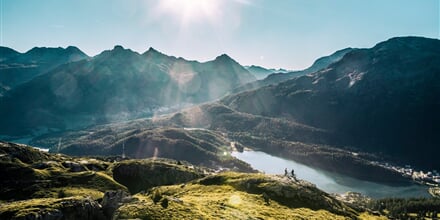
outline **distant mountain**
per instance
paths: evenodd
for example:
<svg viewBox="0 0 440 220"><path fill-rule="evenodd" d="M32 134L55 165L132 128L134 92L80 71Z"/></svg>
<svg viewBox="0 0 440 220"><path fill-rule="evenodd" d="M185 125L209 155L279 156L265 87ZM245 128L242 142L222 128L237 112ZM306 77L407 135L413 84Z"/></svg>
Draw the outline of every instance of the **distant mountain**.
<svg viewBox="0 0 440 220"><path fill-rule="evenodd" d="M24 53L20 53L12 49L5 47L0 47L0 83L5 88L11 89L36 77L51 70L60 65L88 58L88 56L76 47L70 46L66 48L54 48L36 47Z"/></svg>
<svg viewBox="0 0 440 220"><path fill-rule="evenodd" d="M273 86L265 87L224 98L222 102L235 110L252 114L273 117L280 117L328 131L340 140L344 141L345 145L372 152L380 152L393 156L403 162L431 169L440 169L440 163L438 159L440 140L438 135L440 130L440 61L440 40L415 37L398 37L378 44L370 49L355 49L345 54L341 60L316 73L295 78Z"/></svg>
<svg viewBox="0 0 440 220"><path fill-rule="evenodd" d="M203 102L219 98L238 86L256 79L239 64L227 55L221 55L212 61L201 63L165 55L151 48L142 55L117 45L111 50L107 50L92 58L69 63L59 66L44 74L7 92L0 101L0 116L4 122L0 126L0 134L28 134L32 131L50 128L62 129L71 128L78 128L87 125L153 115L155 111L178 106ZM40 49L33 49L25 54L29 57L38 57L37 63L50 58L52 54ZM14 59L31 60L20 56Z"/></svg>
<svg viewBox="0 0 440 220"><path fill-rule="evenodd" d="M10 48L6 47L0 46L0 62L1 62L8 59L16 56L20 54L20 53Z"/></svg>
<svg viewBox="0 0 440 220"><path fill-rule="evenodd" d="M274 71L263 79L253 82L244 85L235 89L234 92L240 92L248 90L256 89L261 87L275 84L297 77L312 73L325 68L331 64L335 62L340 60L345 54L355 49L353 48L344 48L346 49L339 50L332 54L331 55L322 57L316 60L311 66L306 69L299 71L284 72L281 68L280 71Z"/></svg>
<svg viewBox="0 0 440 220"><path fill-rule="evenodd" d="M254 65L250 65L252 66L245 66L246 69L251 73L259 80L266 78L269 75L275 73L286 73L290 71L283 69L267 69L263 67Z"/></svg>

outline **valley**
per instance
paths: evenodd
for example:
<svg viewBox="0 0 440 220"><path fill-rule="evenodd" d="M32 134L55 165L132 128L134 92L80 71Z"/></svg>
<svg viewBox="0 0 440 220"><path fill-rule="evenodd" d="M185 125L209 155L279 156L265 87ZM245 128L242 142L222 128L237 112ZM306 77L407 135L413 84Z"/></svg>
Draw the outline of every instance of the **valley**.
<svg viewBox="0 0 440 220"><path fill-rule="evenodd" d="M372 214L371 204L362 199L375 202L397 196L404 201L422 197L427 204L436 203L425 184L438 185L437 137L440 85L439 80L440 40L415 37L399 37L387 40L367 49L343 49L319 59L310 67L304 70L271 74L270 70L254 66L245 68L225 53L208 62L191 61L166 55L152 48L141 54L118 45L95 56L58 64L44 73L40 72L3 92L0 98L0 136L7 141L15 140L37 148L47 149L49 153L29 150L27 146L3 142L3 172L9 175L3 183L4 190L0 200L8 202L0 207L0 213L9 217L23 215L18 210L25 206L25 214L34 215L33 203L40 202L56 208L57 212L45 211L51 215L84 206L93 209L102 206L108 192L113 191L127 200L121 207L113 207L110 214L98 208L96 215L123 218L154 216L159 219L194 216L209 217L278 216L277 209L288 210L289 216L306 215L330 215L337 219L341 217L359 217ZM32 185L21 192L12 184L18 177L14 171L23 171L23 176L31 181L17 180L19 186ZM208 194L209 190L222 200L200 200L200 194ZM355 205L345 203L347 193L364 203ZM282 175L285 168L295 170L297 179ZM247 212L248 207L258 207L270 214ZM257 81L251 70L268 76ZM274 207L268 205L267 194L274 203ZM7 64L12 57L5 57L1 62ZM15 57L26 56L11 52L10 56ZM197 202L205 202L211 205L201 206ZM73 50L69 47L55 51ZM217 210L207 214L206 209ZM174 212L167 212L168 205Z"/></svg>
<svg viewBox="0 0 440 220"><path fill-rule="evenodd" d="M150 220L213 219L250 220L273 219L430 220L440 219L440 34L438 0L309 1L221 0L95 0L91 1L49 0L0 0L0 220Z"/></svg>

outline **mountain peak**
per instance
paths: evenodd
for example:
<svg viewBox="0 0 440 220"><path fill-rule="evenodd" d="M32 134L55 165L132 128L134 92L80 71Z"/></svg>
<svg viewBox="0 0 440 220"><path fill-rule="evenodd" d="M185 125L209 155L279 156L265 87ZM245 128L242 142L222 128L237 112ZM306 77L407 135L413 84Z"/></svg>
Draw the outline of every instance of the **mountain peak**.
<svg viewBox="0 0 440 220"><path fill-rule="evenodd" d="M422 37L408 36L404 36L406 37L395 37L391 38L386 41L377 44L372 48L377 50L378 51L389 51L393 50L394 51L398 51L406 49L426 51L434 49L436 49L437 50L432 52L439 52L440 50L440 40Z"/></svg>
<svg viewBox="0 0 440 220"><path fill-rule="evenodd" d="M221 55L216 57L214 61L215 62L223 62L221 63L227 62L231 62L239 64L237 62L228 55L226 54L221 54Z"/></svg>
<svg viewBox="0 0 440 220"><path fill-rule="evenodd" d="M115 50L125 50L123 46L119 45L115 45L113 49L113 50L117 51Z"/></svg>
<svg viewBox="0 0 440 220"><path fill-rule="evenodd" d="M160 52L152 47L148 47L150 48L145 52L156 53L160 53Z"/></svg>
<svg viewBox="0 0 440 220"><path fill-rule="evenodd" d="M157 50L152 47L148 47L150 48L145 52L142 55L148 59L151 59L155 61L155 62L159 62L159 60L163 60L161 62L165 60L173 60L177 59L173 56L169 56Z"/></svg>
<svg viewBox="0 0 440 220"><path fill-rule="evenodd" d="M80 49L74 46L69 46L65 48L59 47L34 47L25 53L28 54L33 54L52 53L80 53L86 55Z"/></svg>
<svg viewBox="0 0 440 220"><path fill-rule="evenodd" d="M221 54L221 55L216 57L215 60L233 60L231 57L226 54Z"/></svg>
<svg viewBox="0 0 440 220"><path fill-rule="evenodd" d="M66 52L71 54L75 54L82 57L87 57L89 56L77 47L75 46L68 46L65 50Z"/></svg>
<svg viewBox="0 0 440 220"><path fill-rule="evenodd" d="M123 46L119 45L115 45L112 50L106 50L95 56L95 58L100 59L106 59L110 58L115 59L121 58L122 59L129 59L139 55L138 53L133 51L129 49L125 49Z"/></svg>
<svg viewBox="0 0 440 220"><path fill-rule="evenodd" d="M160 55L167 56L164 54L152 47L148 47L150 48L145 52L144 53L143 55L151 56L154 55Z"/></svg>
<svg viewBox="0 0 440 220"><path fill-rule="evenodd" d="M123 46L119 45L115 45L113 49L108 51L113 54L118 54L122 53L124 54L128 53L126 54L131 54L135 53L138 54L137 52L130 50L132 49L124 48Z"/></svg>

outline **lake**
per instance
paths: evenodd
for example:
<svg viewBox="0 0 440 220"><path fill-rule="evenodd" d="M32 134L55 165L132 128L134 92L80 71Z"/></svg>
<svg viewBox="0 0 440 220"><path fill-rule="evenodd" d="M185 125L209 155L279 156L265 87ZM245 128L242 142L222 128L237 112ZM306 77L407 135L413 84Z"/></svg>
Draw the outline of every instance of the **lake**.
<svg viewBox="0 0 440 220"><path fill-rule="evenodd" d="M329 193L344 193L349 191L358 192L373 198L396 197L431 197L428 191L428 187L416 184L396 187L357 179L347 176L341 174L333 173L310 167L296 162L267 154L263 152L255 151L246 151L242 152L232 152L231 155L250 164L253 168L268 174L280 174L284 175L284 169L287 168L290 174L291 169L294 169L297 178L308 181L314 184L320 189Z"/></svg>

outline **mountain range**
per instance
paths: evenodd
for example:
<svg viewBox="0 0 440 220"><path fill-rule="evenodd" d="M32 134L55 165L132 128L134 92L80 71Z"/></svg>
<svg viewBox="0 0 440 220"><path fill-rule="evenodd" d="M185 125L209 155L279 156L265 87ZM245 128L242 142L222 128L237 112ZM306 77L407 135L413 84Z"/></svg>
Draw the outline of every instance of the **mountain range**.
<svg viewBox="0 0 440 220"><path fill-rule="evenodd" d="M440 91L440 40L417 37L396 37L365 49L346 48L319 59L310 67L301 71L279 73L257 66L244 67L225 54L204 63L166 55L152 48L142 54L117 46L91 58L75 47L61 48L35 48L23 54L9 48L0 47L0 136L30 136L32 145L50 149L49 154L28 146L0 141L0 219L165 219L220 218L235 219L252 218L381 219L386 217L404 219L411 215L438 217L439 199L387 199L375 200L356 193L333 195L322 191L313 184L294 176L257 173L250 165L232 156L231 151L256 150L349 177L394 186L412 184L409 179L393 169L379 164L385 162L432 170L439 169Z"/></svg>
<svg viewBox="0 0 440 220"><path fill-rule="evenodd" d="M340 60L345 54L353 50L353 48L344 48L346 49L339 50L335 52L330 55L319 58L309 67L303 70L295 71L289 71L282 69L277 70L271 69L265 69L261 67L255 66L251 66L247 69L252 73L257 74L256 76L261 76L263 73L265 77L259 78L259 80L252 82L246 84L236 88L232 91L235 93L244 92L242 91L257 89L269 85L277 84L281 82L301 76L309 74L325 68L331 64L335 62Z"/></svg>
<svg viewBox="0 0 440 220"><path fill-rule="evenodd" d="M212 61L201 63L165 55L151 48L142 54L117 46L94 57L64 64L17 87L8 91L0 101L0 114L4 120L0 127L1 134L29 134L37 128L57 128L59 132L35 138L32 143L55 151L78 155L83 155L90 151L100 155L119 154L125 139L136 152L143 152L146 157L154 155L147 142L165 146L162 151L167 157L179 159L181 155L174 154L181 145L205 155L211 155L210 149L221 149L228 141L218 142L208 136L201 138L181 129L188 128L208 129L212 136L221 136L255 150L261 150L274 155L278 155L335 172L340 172L363 179L378 181L396 179L395 175L378 168L376 177L369 176L369 171L376 169L368 161L381 160L377 155L401 164L410 164L425 169L438 169L440 165L437 159L439 141L437 134L439 130L439 83L440 40L417 37L398 37L387 40L367 49L343 49L327 57L319 59L307 70L271 75L249 87L255 79L250 72L226 55L221 55ZM114 124L91 127L82 131L64 131L71 128L152 115L155 109L190 103L199 103L210 100L214 102L193 106L173 114L116 124L124 129L114 129ZM195 163L203 163L197 158L184 158ZM200 143L208 144L208 150L200 150ZM62 138L63 142L60 150L55 148ZM220 160L214 157L208 157L217 164Z"/></svg>
<svg viewBox="0 0 440 220"><path fill-rule="evenodd" d="M440 109L440 40L415 37L398 37L378 44L370 49L355 49L348 52L338 61L324 69L311 74L298 77L275 85L269 86L227 97L221 100L222 103L237 111L255 115L281 118L324 130L331 133L333 138L337 139L340 144L354 147L361 150L389 155L411 164L415 164L430 169L438 169L440 165L438 158L440 140L438 136L440 129L440 118L438 113Z"/></svg>
<svg viewBox="0 0 440 220"><path fill-rule="evenodd" d="M23 135L47 129L58 129L78 128L90 125L133 118L151 116L157 111L199 103L216 99L226 94L235 87L255 80L254 76L230 57L224 54L211 61L203 63L165 55L152 48L142 54L124 48L116 45L112 50L107 50L94 57L81 59L72 55L71 51L80 51L73 47L63 48L35 48L24 54L9 55L5 53L3 62L9 66L19 62L23 64L17 71L29 78L16 80L7 77L11 72L2 70L0 75L5 76L2 85L10 85L11 89L4 93L0 103L0 115L4 120L0 127L0 133L8 135ZM31 73L27 73L27 65L35 66ZM45 69L49 71L43 74L40 70ZM19 82L19 86L11 87Z"/></svg>
<svg viewBox="0 0 440 220"><path fill-rule="evenodd" d="M4 47L0 47L0 88L0 96L9 90L34 78L51 70L60 65L89 58L86 54L77 48L72 46L65 48L52 48L36 47L24 53L20 53L10 48Z"/></svg>
<svg viewBox="0 0 440 220"><path fill-rule="evenodd" d="M245 66L245 68L259 80L263 79L272 74L277 73L287 73L291 71L289 71L281 68L279 69L268 69L260 66L252 65L250 66Z"/></svg>

